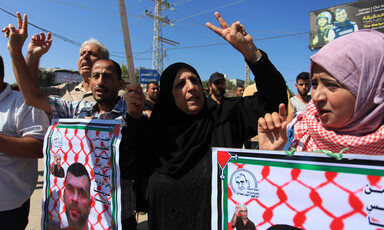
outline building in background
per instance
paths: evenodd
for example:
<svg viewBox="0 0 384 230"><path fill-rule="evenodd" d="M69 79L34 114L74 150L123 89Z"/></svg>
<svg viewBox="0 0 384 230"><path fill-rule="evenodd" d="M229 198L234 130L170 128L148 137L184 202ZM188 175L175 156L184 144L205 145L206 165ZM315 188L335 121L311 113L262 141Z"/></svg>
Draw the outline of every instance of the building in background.
<svg viewBox="0 0 384 230"><path fill-rule="evenodd" d="M232 82L235 87L238 86L244 86L245 82L244 80L236 79L228 79L229 82Z"/></svg>

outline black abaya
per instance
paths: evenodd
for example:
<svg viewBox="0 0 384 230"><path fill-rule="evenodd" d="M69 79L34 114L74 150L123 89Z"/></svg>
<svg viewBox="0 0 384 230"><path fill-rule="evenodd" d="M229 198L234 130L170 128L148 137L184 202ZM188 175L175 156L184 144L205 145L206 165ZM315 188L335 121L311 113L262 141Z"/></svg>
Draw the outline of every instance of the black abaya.
<svg viewBox="0 0 384 230"><path fill-rule="evenodd" d="M278 111L278 107L281 102L287 104L287 98L285 82L281 75L272 64L264 52L262 58L255 64L248 63L254 75L259 91L252 96L241 98L229 98L221 104L208 109L206 102L201 112L195 116L186 115L177 108L172 95L173 82L178 71L182 68L187 68L198 76L197 72L189 65L182 63L173 64L164 71L161 77L159 98L149 121L145 122L127 118L127 127L140 127L140 130L127 128L126 131L137 133L132 140L128 151L132 153L136 152L145 158L151 174L148 187L149 197L149 226L151 230L194 229L211 229L211 147L222 147L241 148L244 142L257 134L257 124L258 118L274 111ZM145 130L145 137L138 134L141 130Z"/></svg>

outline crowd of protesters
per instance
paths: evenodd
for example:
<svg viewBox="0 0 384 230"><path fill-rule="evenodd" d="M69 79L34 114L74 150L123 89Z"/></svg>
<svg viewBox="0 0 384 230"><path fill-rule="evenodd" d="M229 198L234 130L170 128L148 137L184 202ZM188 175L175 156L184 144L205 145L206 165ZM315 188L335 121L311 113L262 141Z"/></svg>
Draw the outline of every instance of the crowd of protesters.
<svg viewBox="0 0 384 230"><path fill-rule="evenodd" d="M294 148L298 151L314 151L323 148L337 153L348 147L347 153L383 155L384 145L384 50L376 47L384 47L384 34L371 30L361 30L336 39L326 45L316 54L311 57L310 73L299 74L296 86L299 93L289 101L284 78L271 62L267 54L255 45L251 36L239 21L229 26L217 11L215 15L219 26L207 22L207 27L227 41L231 46L242 54L254 76L255 85L249 93L244 92L244 87L236 87L236 97L225 97L225 76L218 72L212 73L208 85L211 94L206 96L203 92L202 82L197 69L182 61L168 66L161 75L160 83L152 82L147 86L146 99L140 84L124 86L119 65L109 58L108 49L94 38L84 42L80 49L78 68L83 79L81 83L68 83L47 88L40 88L37 79L37 71L40 57L48 52L52 44L51 33L33 35L25 59L21 51L27 36L27 17L17 13L18 27L10 25L1 29L8 39L8 48L12 61L14 74L21 93L11 90L9 84L4 81L4 65L0 58L0 225L6 229L25 229L28 222L30 197L36 184L37 172L37 158L42 157L43 138L49 124L47 113L53 118L77 118L125 120L120 147L121 195L122 208L121 219L123 229L137 229L133 181L140 181L144 178L148 204L144 209L149 215L149 229L211 229L211 147L244 148L259 148L265 150L280 150L284 148ZM242 220L238 214L247 210L245 206L238 206L232 221L232 227ZM64 175L64 171L59 172L61 159L56 158L57 175ZM68 212L68 219L75 219L77 213ZM286 112L290 101L295 112ZM312 84L312 96L307 95ZM257 134L258 141L252 140Z"/></svg>

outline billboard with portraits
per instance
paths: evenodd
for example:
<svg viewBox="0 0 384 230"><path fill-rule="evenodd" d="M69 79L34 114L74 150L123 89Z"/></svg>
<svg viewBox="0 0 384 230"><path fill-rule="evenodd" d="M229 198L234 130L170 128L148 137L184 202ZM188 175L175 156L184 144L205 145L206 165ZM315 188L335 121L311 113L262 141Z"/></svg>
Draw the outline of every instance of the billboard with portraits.
<svg viewBox="0 0 384 230"><path fill-rule="evenodd" d="M318 10L310 12L310 38L309 47L311 50L318 49L324 46L324 45L337 38L361 29L371 29L384 32L384 4L382 0L362 0Z"/></svg>

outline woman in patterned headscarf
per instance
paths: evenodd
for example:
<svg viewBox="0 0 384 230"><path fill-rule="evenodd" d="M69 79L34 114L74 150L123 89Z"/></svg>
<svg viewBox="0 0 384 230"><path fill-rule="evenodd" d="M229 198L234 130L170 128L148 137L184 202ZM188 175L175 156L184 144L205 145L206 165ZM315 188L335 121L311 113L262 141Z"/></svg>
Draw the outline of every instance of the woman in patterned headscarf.
<svg viewBox="0 0 384 230"><path fill-rule="evenodd" d="M295 147L297 151L313 151L321 149L339 152L348 147L344 153L370 154L375 155L384 154L384 49L384 34L373 30L361 30L339 38L326 45L316 54L311 57L312 100L308 105L307 110L299 115L291 124L294 134L289 142L291 147ZM284 114L272 113L259 120L260 149L281 149L288 140L286 133L286 124ZM272 138L276 141L271 142Z"/></svg>

